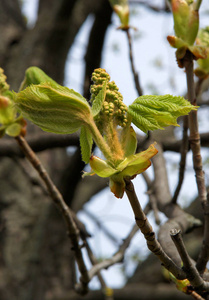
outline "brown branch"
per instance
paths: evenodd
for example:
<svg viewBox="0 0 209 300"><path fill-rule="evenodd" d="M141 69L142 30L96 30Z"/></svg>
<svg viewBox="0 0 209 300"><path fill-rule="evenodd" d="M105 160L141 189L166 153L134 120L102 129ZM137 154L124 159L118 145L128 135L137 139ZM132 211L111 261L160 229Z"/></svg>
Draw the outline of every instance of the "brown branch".
<svg viewBox="0 0 209 300"><path fill-rule="evenodd" d="M183 183L185 171L186 162L186 158L188 150L188 133L187 135L188 127L188 117L186 116L184 116L183 123L183 135L181 149L181 157L179 165L179 180L172 199L172 202L175 203L177 202L177 199Z"/></svg>
<svg viewBox="0 0 209 300"><path fill-rule="evenodd" d="M205 282L202 278L198 272L187 251L183 242L182 236L180 230L173 229L170 233L173 241L178 251L183 263L183 268L186 274L188 279L191 283L193 287L200 291L209 291L209 282Z"/></svg>
<svg viewBox="0 0 209 300"><path fill-rule="evenodd" d="M155 234L147 218L142 209L135 192L134 187L131 181L126 181L126 186L125 190L131 205L132 209L134 213L136 222L138 226L143 234L147 242L147 245L150 251L152 252L158 257L168 271L169 270L177 279L182 279L186 278L184 273L172 260L169 256L165 253L160 244L157 240L155 236Z"/></svg>
<svg viewBox="0 0 209 300"><path fill-rule="evenodd" d="M129 27L126 31L127 36L128 40L129 50L129 57L131 65L131 69L133 74L134 79L135 87L139 96L141 96L143 93L142 89L140 85L138 73L137 73L135 68L133 56L132 41L131 36L129 31Z"/></svg>
<svg viewBox="0 0 209 300"><path fill-rule="evenodd" d="M47 172L42 165L40 161L28 144L26 140L21 136L15 138L26 157L32 165L36 170L45 184L50 195L53 201L59 209L66 223L68 231L68 235L71 241L75 256L81 276L80 280L81 282L81 289L77 291L83 294L87 293L89 279L88 274L79 243L79 231L73 219L72 213L71 211L64 201L59 191L53 183L49 176Z"/></svg>
<svg viewBox="0 0 209 300"><path fill-rule="evenodd" d="M47 150L47 149L62 148L73 146L79 146L79 135L76 133L69 135L61 135L50 133L39 132L28 138L28 143L33 150L35 152L39 152ZM18 146L14 141L14 139L8 138L4 137L6 138L1 139L0 142L0 157L8 156L9 157L15 156L19 157L23 157L23 156L22 152Z"/></svg>
<svg viewBox="0 0 209 300"><path fill-rule="evenodd" d="M198 127L197 111L191 111L189 115L189 123L190 135L189 140L191 149L193 153L193 163L196 176L197 185L200 199L202 203L203 207L207 204L207 196L204 179L204 172L203 172L200 142L200 137ZM196 105L196 99L194 83L193 68L193 57L192 53L188 51L184 59L184 63L186 74L187 79L188 99L192 105Z"/></svg>
<svg viewBox="0 0 209 300"><path fill-rule="evenodd" d="M177 300L175 299L182 300L190 300L187 294L181 293L177 290L175 286L167 283L151 284L143 282L137 282L137 284L129 284L122 288L113 290L114 294L114 300L137 300L141 299L146 300ZM50 300L61 300L59 299L66 300L99 300L104 298L102 291L98 290L94 290L89 292L84 298L76 294L72 291L66 292L62 296L62 297L54 295L50 296Z"/></svg>
<svg viewBox="0 0 209 300"><path fill-rule="evenodd" d="M202 274L204 271L209 258L209 213L208 215L209 209L209 204L207 200L207 193L205 185L204 171L203 171L201 151L200 138L198 127L197 111L191 111L189 115L189 123L190 135L189 139L190 145L193 155L193 165L196 177L196 181L198 190L199 197L203 207L204 211L204 234L202 246L197 262L197 268ZM188 99L192 105L196 105L196 100L194 80L193 69L193 54L190 52L188 50L184 58L184 65L186 73L188 94Z"/></svg>
<svg viewBox="0 0 209 300"><path fill-rule="evenodd" d="M39 152L44 151L49 149L60 148L64 148L70 146L79 146L79 135L76 133L69 135L61 135L50 133L45 133L41 132L34 136L28 138L28 143L34 152ZM13 139L8 138L0 139L0 157L10 157L14 156L23 157L22 153L19 148L15 143ZM181 148L182 140L167 141L166 139L162 141L162 146L164 151L171 151L179 153ZM201 142L201 147L209 147L209 132L200 134ZM140 145L148 139L144 137L137 134L137 138L139 147L141 149Z"/></svg>
<svg viewBox="0 0 209 300"><path fill-rule="evenodd" d="M158 238L163 248L169 257L180 267L181 263L179 255L170 238L169 232L172 228L176 228L180 229L184 233L190 231L194 228L202 225L201 221L188 214L183 210L178 205L171 202L171 195L168 182L168 176L166 168L166 163L164 158L162 146L159 142L157 145L158 150L158 154L152 159L154 170L154 179L155 177L154 186L154 190L159 210L165 214L169 220L160 227L158 235Z"/></svg>

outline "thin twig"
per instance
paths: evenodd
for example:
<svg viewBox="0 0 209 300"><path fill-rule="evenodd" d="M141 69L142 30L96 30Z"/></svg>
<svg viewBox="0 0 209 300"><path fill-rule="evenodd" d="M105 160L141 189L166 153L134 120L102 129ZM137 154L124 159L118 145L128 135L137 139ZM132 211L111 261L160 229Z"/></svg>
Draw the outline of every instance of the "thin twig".
<svg viewBox="0 0 209 300"><path fill-rule="evenodd" d="M173 229L170 233L172 239L178 251L183 263L183 268L186 274L187 274L187 278L191 283L193 287L199 290L204 291L209 291L209 282L205 282L202 278L198 272L189 255L185 247L180 230Z"/></svg>
<svg viewBox="0 0 209 300"><path fill-rule="evenodd" d="M150 251L154 253L161 261L167 270L169 270L176 278L180 279L184 279L186 278L186 274L173 262L169 256L165 253L160 244L157 240L154 232L151 225L148 220L141 207L134 189L133 183L130 181L126 181L126 186L125 190L131 205L132 209L134 213L136 222L138 226L143 234L147 242L147 245Z"/></svg>
<svg viewBox="0 0 209 300"><path fill-rule="evenodd" d="M191 294L192 297L197 300L206 300L194 291L192 291Z"/></svg>
<svg viewBox="0 0 209 300"><path fill-rule="evenodd" d="M77 292L84 294L87 292L89 279L87 269L83 257L80 245L79 244L79 231L73 219L72 212L66 204L62 196L59 191L53 183L47 172L36 155L30 147L24 137L20 136L17 136L16 139L20 147L29 161L36 170L45 184L47 188L48 192L51 197L53 201L59 209L66 223L68 234L72 244L72 249L74 250L76 262L77 262L79 270L81 274L81 279L80 277L81 285L79 286L83 287Z"/></svg>
<svg viewBox="0 0 209 300"><path fill-rule="evenodd" d="M172 199L172 202L175 203L177 202L178 196L182 186L184 178L186 162L186 158L188 150L188 133L187 135L188 129L188 116L184 116L183 121L183 133L181 149L181 157L179 165L179 178L177 186L175 190L174 195Z"/></svg>
<svg viewBox="0 0 209 300"><path fill-rule="evenodd" d="M97 225L109 239L117 245L119 244L119 242L117 238L100 222L97 217L86 209L83 209L83 212L94 221Z"/></svg>
<svg viewBox="0 0 209 300"><path fill-rule="evenodd" d="M128 40L129 50L129 57L131 65L131 69L133 74L135 86L139 96L141 96L143 93L141 86L140 86L138 73L137 73L135 68L133 56L132 43L131 34L130 36L129 27L126 31L127 36Z"/></svg>
<svg viewBox="0 0 209 300"><path fill-rule="evenodd" d="M191 111L189 115L189 123L190 135L189 140L193 155L193 163L196 176L197 185L200 199L203 205L203 208L207 203L207 194L205 184L203 167L202 166L202 158L201 153L200 138L198 126L197 111ZM188 99L192 105L196 105L196 99L194 82L193 67L193 55L192 53L188 51L184 59L184 64L186 73L187 83L188 95Z"/></svg>
<svg viewBox="0 0 209 300"><path fill-rule="evenodd" d="M97 276L100 282L102 289L104 293L105 300L113 300L113 290L107 287L107 286L103 277L99 271L97 274ZM88 242L86 241L85 240L85 244L88 255L90 260L92 264L92 265L96 265L98 262L92 251L90 246Z"/></svg>
<svg viewBox="0 0 209 300"><path fill-rule="evenodd" d="M91 268L88 273L89 279L90 280L102 270L102 269L106 269L113 265L122 261L123 261L125 252L126 250L129 246L132 239L138 230L138 226L134 225L131 231L125 240L124 240L122 245L120 246L118 251L110 258L98 263ZM78 287L79 289L79 284Z"/></svg>
<svg viewBox="0 0 209 300"><path fill-rule="evenodd" d="M202 163L201 148L200 141L200 137L198 127L197 111L191 111L189 115L189 123L190 135L189 139L190 145L193 155L193 165L195 173L198 190L199 197L203 207L204 211L204 233L202 246L197 262L197 268L200 273L203 273L206 267L206 265L209 259L209 204L207 200L207 193L205 185L205 178ZM190 52L188 50L184 58L184 65L186 73L188 94L188 99L192 105L196 105L196 100L194 80L193 69L193 54Z"/></svg>
<svg viewBox="0 0 209 300"><path fill-rule="evenodd" d="M149 197L149 202L152 209L154 213L154 215L155 221L157 225L160 225L160 221L159 212L157 205L157 200L153 190L154 181L153 183L149 177L149 175L145 172L143 172L142 175L147 185L147 192L146 192Z"/></svg>

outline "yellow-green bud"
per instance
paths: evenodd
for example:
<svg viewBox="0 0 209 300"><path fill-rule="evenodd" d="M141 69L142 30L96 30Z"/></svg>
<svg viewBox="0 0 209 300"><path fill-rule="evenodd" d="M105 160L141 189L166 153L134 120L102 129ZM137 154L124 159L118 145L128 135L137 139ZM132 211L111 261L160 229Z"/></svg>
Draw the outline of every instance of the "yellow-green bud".
<svg viewBox="0 0 209 300"><path fill-rule="evenodd" d="M4 75L4 71L1 67L0 69L0 93L2 96L5 92L9 90L9 86L6 81L7 78L5 74Z"/></svg>

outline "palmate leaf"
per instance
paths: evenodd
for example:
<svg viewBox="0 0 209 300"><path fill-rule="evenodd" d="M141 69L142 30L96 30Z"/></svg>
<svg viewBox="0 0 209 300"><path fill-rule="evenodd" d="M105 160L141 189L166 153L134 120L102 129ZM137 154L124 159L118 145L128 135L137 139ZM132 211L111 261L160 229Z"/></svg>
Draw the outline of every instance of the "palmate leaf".
<svg viewBox="0 0 209 300"><path fill-rule="evenodd" d="M178 96L166 95L159 96L153 95L146 95L137 98L128 108L128 113L132 118L132 122L141 130L145 133L150 130L163 129L163 128L171 125L175 126L179 126L177 123L177 118L180 116L187 115L191 110L195 110L198 108L190 104L187 100L182 97Z"/></svg>

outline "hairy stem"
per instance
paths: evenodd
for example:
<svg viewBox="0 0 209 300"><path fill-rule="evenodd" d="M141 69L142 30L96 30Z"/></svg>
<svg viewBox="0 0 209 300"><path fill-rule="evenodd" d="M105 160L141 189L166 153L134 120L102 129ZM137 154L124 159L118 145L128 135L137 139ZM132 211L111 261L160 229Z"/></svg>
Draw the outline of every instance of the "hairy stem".
<svg viewBox="0 0 209 300"><path fill-rule="evenodd" d="M204 211L204 234L202 248L199 256L197 262L197 268L200 273L203 273L209 258L209 215L207 211L209 211L209 204L207 200L207 193L205 183L204 173L202 163L201 149L199 132L198 125L197 111L191 111L189 115L189 124L190 134L189 139L190 145L193 155L193 165L196 177L196 181L198 190L199 197L203 207ZM188 99L192 105L196 105L196 100L194 80L193 69L193 54L190 52L188 50L184 58L184 66L185 68L187 81Z"/></svg>
<svg viewBox="0 0 209 300"><path fill-rule="evenodd" d="M45 184L47 188L49 194L51 198L56 205L59 209L65 221L67 228L69 237L71 241L72 245L72 249L74 250L76 261L78 265L79 270L81 274L81 280L83 287L82 293L87 293L87 287L89 280L87 269L84 261L80 245L79 244L79 231L73 219L72 213L69 207L68 207L59 191L52 181L47 172L34 152L30 147L24 137L18 136L15 138L26 157L37 172Z"/></svg>
<svg viewBox="0 0 209 300"><path fill-rule="evenodd" d="M154 253L160 260L163 264L165 268L171 272L176 278L180 279L184 279L186 278L186 274L173 262L169 256L165 253L160 244L157 240L154 232L151 225L148 220L142 209L137 197L133 184L131 181L126 181L126 188L125 190L135 216L136 223L140 229L144 236L147 242L147 245L150 251Z"/></svg>
<svg viewBox="0 0 209 300"><path fill-rule="evenodd" d="M109 162L113 162L113 159L110 147L108 145L105 141L103 137L97 127L93 119L92 122L89 122L88 126L91 133L96 144L102 152L106 158Z"/></svg>

